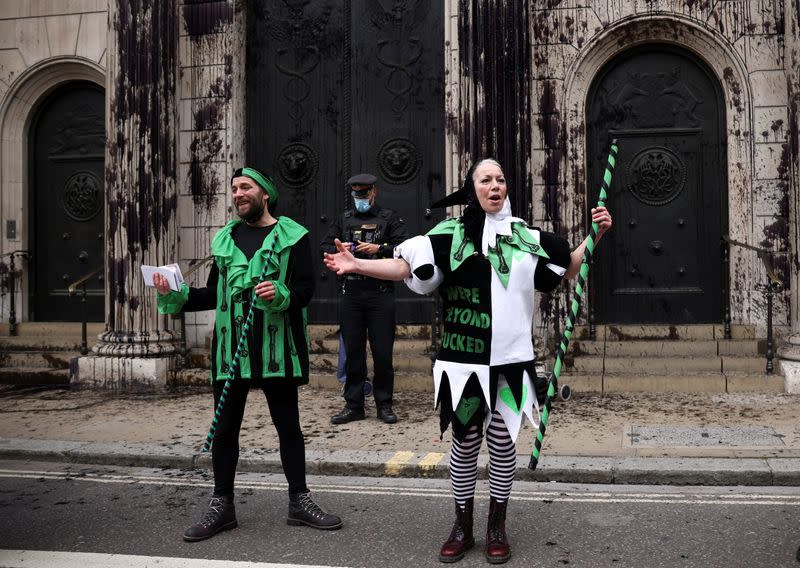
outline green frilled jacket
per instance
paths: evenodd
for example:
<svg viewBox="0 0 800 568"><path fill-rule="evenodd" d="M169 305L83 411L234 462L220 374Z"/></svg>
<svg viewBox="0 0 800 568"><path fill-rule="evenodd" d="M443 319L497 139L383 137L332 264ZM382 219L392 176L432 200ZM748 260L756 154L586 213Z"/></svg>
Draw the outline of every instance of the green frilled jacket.
<svg viewBox="0 0 800 568"><path fill-rule="evenodd" d="M265 280L273 281L276 291L275 297L268 303L256 298L253 323L247 335L247 344L242 350L235 378L249 379L254 378L285 379L302 384L307 384L309 373L309 340L307 330L307 308L314 291L313 263L311 256L307 229L286 217L280 217L250 261L235 244L233 233L241 221L231 221L215 235L210 248L215 259L205 288L190 288L184 283L180 291L158 296L158 310L163 314L216 309L211 355L211 380L227 380L230 376L230 365L253 295L253 288L259 281L265 262L270 263Z"/></svg>

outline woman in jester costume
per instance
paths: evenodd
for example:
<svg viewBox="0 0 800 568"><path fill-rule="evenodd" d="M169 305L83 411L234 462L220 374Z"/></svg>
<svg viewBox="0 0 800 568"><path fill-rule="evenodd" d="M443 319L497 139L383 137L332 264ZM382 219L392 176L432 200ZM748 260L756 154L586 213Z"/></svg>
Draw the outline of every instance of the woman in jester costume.
<svg viewBox="0 0 800 568"><path fill-rule="evenodd" d="M490 460L490 502L485 555L490 563L504 563L510 558L510 548L505 531L505 516L517 463L515 441L525 416L537 428L539 417L531 328L535 304L534 290L550 292L564 279L577 275L586 242L571 252L564 238L529 227L523 220L512 216L502 167L492 159L482 159L471 167L460 190L433 204L432 208L466 204L462 217L441 221L427 235L414 237L395 248L395 259L362 260L354 258L345 248L337 245L339 253L325 256L326 265L338 274L354 272L385 279L404 280L411 290L424 295L438 289L443 301L443 335L433 372L436 405L440 408L440 423L442 432L452 425L453 439L450 461L450 474L455 503L455 525L440 551L440 562L458 562L474 544L472 511L477 477L477 460L485 430ZM598 238L612 226L611 216L605 208L592 209L592 220L600 225ZM542 381L538 389L543 400L547 385Z"/></svg>

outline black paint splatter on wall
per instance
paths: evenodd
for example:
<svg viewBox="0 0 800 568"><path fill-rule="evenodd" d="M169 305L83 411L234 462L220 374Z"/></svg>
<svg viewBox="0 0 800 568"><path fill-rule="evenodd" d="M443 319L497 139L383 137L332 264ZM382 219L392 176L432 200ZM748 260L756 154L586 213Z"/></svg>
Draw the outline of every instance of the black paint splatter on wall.
<svg viewBox="0 0 800 568"><path fill-rule="evenodd" d="M224 31L225 27L233 21L233 7L227 0L184 0L184 5L182 9L182 15L187 33L191 36L201 36Z"/></svg>
<svg viewBox="0 0 800 568"><path fill-rule="evenodd" d="M107 258L110 306L137 309L138 299L131 304L132 292L126 289L129 275L137 273L143 257L151 247L159 245L177 210L175 131L177 39L173 3L131 0L116 4L110 30L116 41L113 87L110 91L109 137L107 143L106 179L108 239ZM109 329L128 324L116 321L116 309L111 309L108 318Z"/></svg>
<svg viewBox="0 0 800 568"><path fill-rule="evenodd" d="M234 6L227 0L191 0L184 5L182 11L183 24L190 38L190 61L184 62L192 67L183 72L198 73L201 68L204 73L211 73L207 92L191 93L200 98L193 109L194 134L189 148L190 160L188 171L188 186L195 206L210 210L217 201L219 194L227 185L226 180L221 179L216 165L226 160L226 145L223 139L224 119L228 104L232 96L233 54L225 52L228 43L225 39L234 17Z"/></svg>
<svg viewBox="0 0 800 568"><path fill-rule="evenodd" d="M726 67L723 72L723 77L735 109L740 114L743 110L741 100L741 86L735 78L734 72L730 67Z"/></svg>
<svg viewBox="0 0 800 568"><path fill-rule="evenodd" d="M459 5L459 64L462 80L460 115L449 120L457 135L457 148L460 154L472 157L491 155L500 161L512 186L512 201L515 214L532 222L534 199L543 202L547 217L556 231L563 231L561 213L562 164L565 133L554 83L550 81L538 81L543 87L538 91L534 86L539 78L548 76L548 62L537 57L543 52L537 48L541 43L569 41L587 30L585 24L577 24L573 17L558 17L560 1L548 0L546 10L533 11L542 7L528 1L502 2L461 1ZM531 172L534 128L542 133L545 157L542 171ZM557 294L540 296L541 324L548 326L551 315L559 311ZM534 178L543 180L544 186L534 186Z"/></svg>
<svg viewBox="0 0 800 568"><path fill-rule="evenodd" d="M529 71L532 67L532 41L528 25L519 25L530 20L530 11L527 2L518 2L462 0L459 5L459 66L466 88L461 91L462 102L460 115L448 121L448 130L457 132L457 150L472 160L487 156L496 158L501 164L509 182L512 207L516 215L529 220L533 178L528 166L532 143L532 78Z"/></svg>

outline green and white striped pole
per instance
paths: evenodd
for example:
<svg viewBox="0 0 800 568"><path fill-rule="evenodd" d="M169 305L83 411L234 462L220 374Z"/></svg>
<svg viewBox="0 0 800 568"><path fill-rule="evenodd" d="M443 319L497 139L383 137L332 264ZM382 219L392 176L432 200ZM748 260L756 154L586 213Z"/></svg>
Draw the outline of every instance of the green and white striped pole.
<svg viewBox="0 0 800 568"><path fill-rule="evenodd" d="M247 316L243 323L235 352L229 367L229 377L225 382L220 397L216 406L214 415L202 449L202 453L207 453L211 448L216 428L223 411L224 406L235 372L238 367L241 354L246 341L247 336L254 317L255 302L257 298L254 285L253 296ZM272 238L272 245L268 250L268 254L265 260L263 269L257 284L263 282L267 275L271 258L275 244L275 237Z"/></svg>
<svg viewBox="0 0 800 568"><path fill-rule="evenodd" d="M538 464L543 439L546 431L552 404L552 400L556 395L558 388L558 380L573 331L576 319L580 310L581 300L586 286L590 261L593 254L598 230L598 223L592 222L577 281L561 340L556 350L556 358L547 391L538 431L528 469L535 470ZM616 138L611 143L606 167L600 189L597 207L604 207L616 163L618 148Z"/></svg>

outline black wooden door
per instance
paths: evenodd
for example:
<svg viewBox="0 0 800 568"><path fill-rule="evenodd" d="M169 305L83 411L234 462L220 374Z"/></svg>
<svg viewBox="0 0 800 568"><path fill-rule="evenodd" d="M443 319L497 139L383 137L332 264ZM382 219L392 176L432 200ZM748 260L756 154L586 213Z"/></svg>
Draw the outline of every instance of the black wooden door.
<svg viewBox="0 0 800 568"><path fill-rule="evenodd" d="M419 0L400 3L389 0L311 0L304 3L286 0L249 3L247 65L247 162L270 170L281 190L278 214L292 217L310 230L312 246L317 257L317 287L309 318L316 323L339 321L336 278L322 264L318 246L332 221L351 205L349 191L343 183L354 173L368 172L379 176L378 204L398 211L406 221L410 236L425 232L434 221L423 216L428 203L444 194L443 0ZM397 320L405 323L430 321L430 302L398 286Z"/></svg>
<svg viewBox="0 0 800 568"><path fill-rule="evenodd" d="M597 321L605 323L692 323L722 321L723 268L720 243L727 226L727 192L723 135L723 107L719 83L702 63L681 50L664 46L637 47L612 62L598 75L587 101L590 177L588 205L595 203L610 138L619 139L620 154L612 184L609 206L615 218L615 228L599 246L594 265L594 298Z"/></svg>
<svg viewBox="0 0 800 568"><path fill-rule="evenodd" d="M104 264L104 146L105 142L104 93L99 87L86 83L76 83L57 90L44 101L34 121L31 133L31 218L33 262L31 284L31 319L39 321L81 321L83 307L78 297L68 297L67 287L70 283ZM104 284L100 278L86 281L88 321L104 321Z"/></svg>

